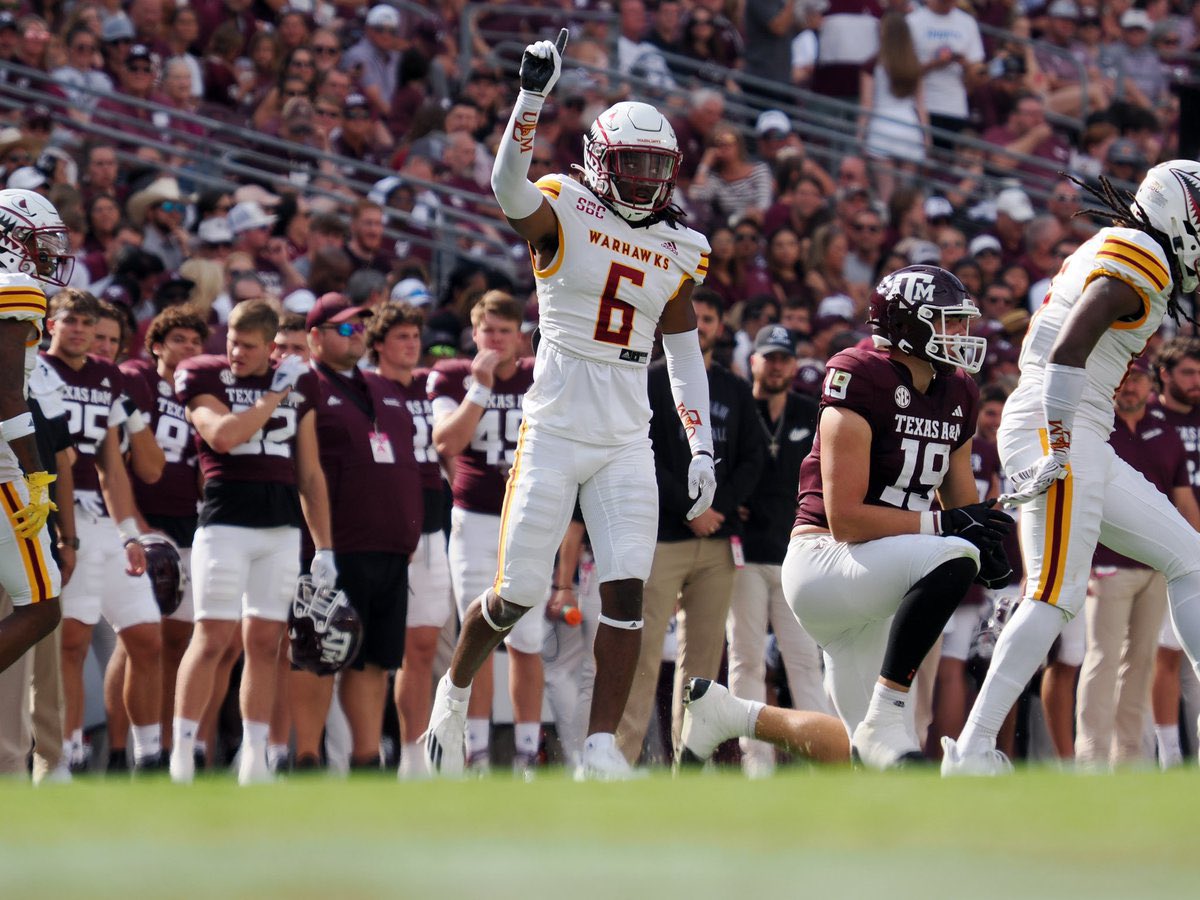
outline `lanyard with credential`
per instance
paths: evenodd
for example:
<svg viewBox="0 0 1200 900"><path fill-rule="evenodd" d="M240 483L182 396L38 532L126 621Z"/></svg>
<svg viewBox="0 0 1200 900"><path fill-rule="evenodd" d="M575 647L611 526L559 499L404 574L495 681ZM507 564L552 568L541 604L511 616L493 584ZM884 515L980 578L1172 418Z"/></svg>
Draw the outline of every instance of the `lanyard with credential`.
<svg viewBox="0 0 1200 900"><path fill-rule="evenodd" d="M345 382L348 378L333 370L323 363L317 362L316 366L327 378L331 385L341 393L366 415L373 431L378 431L379 427L375 417L374 406L369 386L364 382L365 396L361 393L351 389ZM349 380L353 381L353 375Z"/></svg>

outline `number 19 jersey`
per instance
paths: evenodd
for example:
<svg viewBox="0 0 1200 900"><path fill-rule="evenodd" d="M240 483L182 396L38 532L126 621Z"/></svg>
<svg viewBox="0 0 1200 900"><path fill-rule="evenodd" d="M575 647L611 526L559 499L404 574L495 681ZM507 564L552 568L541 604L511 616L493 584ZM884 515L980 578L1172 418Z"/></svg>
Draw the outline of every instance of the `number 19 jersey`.
<svg viewBox="0 0 1200 900"><path fill-rule="evenodd" d="M975 435L979 389L963 370L935 377L926 394L915 390L908 368L890 358L887 350L850 348L829 360L821 401L821 414L828 407L841 407L862 416L872 428L869 481L864 503L920 511L928 510L948 469L951 454ZM796 523L829 528L824 502L821 469L822 448L819 428L813 449L801 465Z"/></svg>
<svg viewBox="0 0 1200 900"><path fill-rule="evenodd" d="M706 238L688 227L661 222L636 229L600 201L590 189L567 175L550 175L536 183L558 217L558 251L543 269L535 268L541 338L533 384L526 399L525 414L532 427L587 443L612 445L646 437L650 417L645 375L658 322L666 305L690 279L699 285L707 273L709 248Z"/></svg>

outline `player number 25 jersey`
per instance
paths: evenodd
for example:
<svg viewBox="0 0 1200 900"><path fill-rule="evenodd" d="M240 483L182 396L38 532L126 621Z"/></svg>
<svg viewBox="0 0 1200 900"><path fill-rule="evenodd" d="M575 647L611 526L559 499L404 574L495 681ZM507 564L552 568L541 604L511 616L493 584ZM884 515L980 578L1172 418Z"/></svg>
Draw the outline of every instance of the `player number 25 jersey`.
<svg viewBox="0 0 1200 900"><path fill-rule="evenodd" d="M1112 428L1114 415L1112 399L1132 359L1142 353L1148 341L1160 327L1173 287L1168 260L1156 241L1139 230L1111 227L1102 229L1072 254L1053 278L1046 299L1033 318L1020 355L1020 383L1006 404L1004 414L1006 427L1045 428L1042 401L1044 374L1050 353L1068 317L1090 282L1099 277L1115 278L1128 284L1143 300L1143 308L1135 319L1115 322L1100 339L1086 362L1087 381L1075 422L1076 428L1087 427L1106 437Z"/></svg>

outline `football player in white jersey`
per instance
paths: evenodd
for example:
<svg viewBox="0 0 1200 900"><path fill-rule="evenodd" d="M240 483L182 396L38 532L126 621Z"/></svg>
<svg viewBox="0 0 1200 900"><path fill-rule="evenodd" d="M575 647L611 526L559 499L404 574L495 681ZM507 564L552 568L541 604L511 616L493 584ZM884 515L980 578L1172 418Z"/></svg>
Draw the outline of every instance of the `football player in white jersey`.
<svg viewBox="0 0 1200 900"><path fill-rule="evenodd" d="M704 237L680 223L680 212L670 203L680 159L674 132L665 117L646 103L621 102L601 113L585 138L582 178L551 174L532 184L528 176L540 110L560 74L566 29L555 43L540 41L527 47L521 63L520 90L491 175L494 194L512 226L529 245L536 278L541 336L532 386L526 395L521 435L503 506L496 582L469 607L450 670L438 686L424 745L431 771L454 775L462 772L467 701L475 672L525 612L548 597L554 560L578 496L593 544L602 606L595 643L596 680L580 777L626 778L631 772L613 737L625 705L640 647L642 589L652 561L657 525L657 489L648 429L647 367L657 325L661 327L674 398L693 454L688 472L692 519L710 506L715 488L707 381L690 296L707 271L709 245ZM489 390L476 383L467 399L487 406Z"/></svg>
<svg viewBox="0 0 1200 900"><path fill-rule="evenodd" d="M1002 721L1067 621L1083 608L1093 551L1098 541L1163 573L1168 581L1172 619L1193 666L1200 660L1200 537L1165 497L1114 452L1107 439L1113 427L1112 398L1132 360L1141 353L1168 313L1177 318L1175 291L1194 292L1200 284L1200 163L1175 159L1151 168L1133 196L1120 193L1102 178L1102 189L1091 191L1115 224L1098 232L1069 257L1052 281L1045 301L1032 320L1020 354L1020 382L1005 407L998 435L998 451L1014 490L1001 501L1025 505L1019 526L1026 574L1025 598L999 638L988 674L958 741L943 737L943 774L1001 774L1012 767L994 743Z"/></svg>
<svg viewBox="0 0 1200 900"><path fill-rule="evenodd" d="M54 507L49 498L49 486L55 479L45 471L37 450L32 416L27 403L28 377L34 366L47 304L43 284L62 286L69 280L71 264L66 228L54 207L43 196L27 190L0 190L0 495L5 513L0 528L0 582L11 596L14 610L0 622L0 671L4 670L55 628L61 617L59 571L53 559L45 524Z"/></svg>

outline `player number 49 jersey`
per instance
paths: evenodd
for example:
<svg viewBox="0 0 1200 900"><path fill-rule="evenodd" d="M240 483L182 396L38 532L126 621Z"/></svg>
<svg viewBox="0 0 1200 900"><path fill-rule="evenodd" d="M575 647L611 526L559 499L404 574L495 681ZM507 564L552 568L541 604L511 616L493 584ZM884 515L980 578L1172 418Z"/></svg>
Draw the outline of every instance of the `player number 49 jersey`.
<svg viewBox="0 0 1200 900"><path fill-rule="evenodd" d="M1136 318L1115 323L1102 336L1086 362L1087 381L1075 422L1076 428L1089 427L1105 437L1112 429L1114 413L1112 399L1133 358L1141 354L1150 338L1160 327L1173 287L1168 260L1156 240L1135 229L1110 227L1101 230L1070 256L1052 280L1047 297L1033 319L1020 354L1021 381L1004 408L1006 427L1045 428L1045 419L1042 404L1044 374L1049 355L1067 319L1086 288L1097 277L1113 277L1127 284L1142 298L1143 308Z"/></svg>

